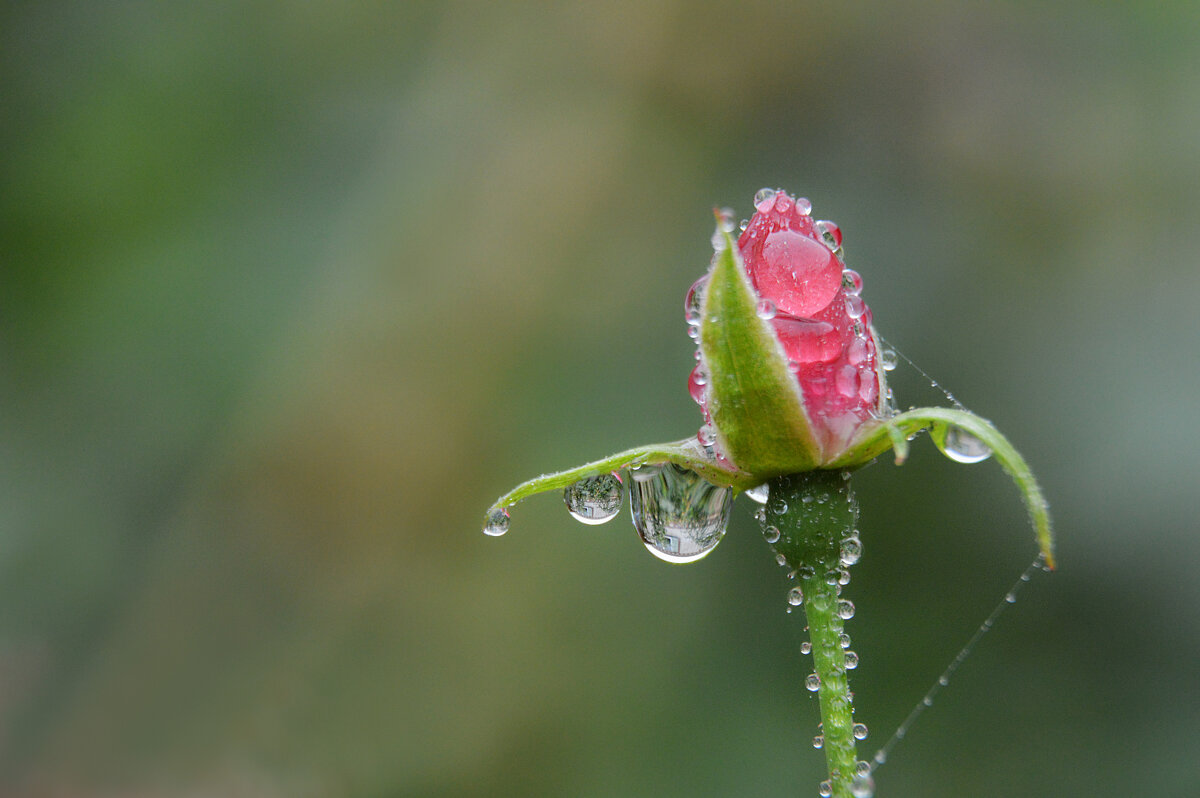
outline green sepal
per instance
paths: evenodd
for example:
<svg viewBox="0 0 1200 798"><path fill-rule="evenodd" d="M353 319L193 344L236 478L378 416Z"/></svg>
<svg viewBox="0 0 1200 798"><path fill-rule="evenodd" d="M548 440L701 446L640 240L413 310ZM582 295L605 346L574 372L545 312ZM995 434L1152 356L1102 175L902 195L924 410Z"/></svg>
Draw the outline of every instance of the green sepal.
<svg viewBox="0 0 1200 798"><path fill-rule="evenodd" d="M556 473L545 474L522 483L498 499L489 510L505 509L530 496L567 487L584 478L607 474L623 468L672 463L697 473L713 484L723 487L732 487L740 492L761 484L763 479L729 467L716 460L701 447L694 437L677 442L649 445L630 449L590 463Z"/></svg>
<svg viewBox="0 0 1200 798"><path fill-rule="evenodd" d="M830 468L855 468L869 462L888 450L895 448L897 465L903 463L907 450L907 439L924 430L930 430L931 436L940 449L944 448L945 435L950 427L958 427L979 439L991 449L995 459L1013 480L1024 500L1046 566L1052 570L1055 566L1053 533L1047 502L1028 464L1007 439L989 421L964 410L926 407L913 409L861 430L842 455L825 467ZM901 448L899 441L906 444Z"/></svg>
<svg viewBox="0 0 1200 798"><path fill-rule="evenodd" d="M743 267L737 247L729 233L723 233L725 246L715 257L704 296L699 340L708 375L707 407L725 452L739 468L757 476L759 483L777 475L809 471L820 466L822 457L819 443L811 427L795 377L788 371L786 358L770 324L757 316L758 298Z"/></svg>

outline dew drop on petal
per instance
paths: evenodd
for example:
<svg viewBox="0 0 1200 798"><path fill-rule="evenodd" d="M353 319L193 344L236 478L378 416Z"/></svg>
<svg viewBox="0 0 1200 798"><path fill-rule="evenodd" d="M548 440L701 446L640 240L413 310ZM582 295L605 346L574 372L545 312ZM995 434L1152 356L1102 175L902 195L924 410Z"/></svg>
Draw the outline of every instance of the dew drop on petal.
<svg viewBox="0 0 1200 798"><path fill-rule="evenodd" d="M812 210L812 205L809 199L802 197L798 197L795 201L796 210L802 215L810 215Z"/></svg>
<svg viewBox="0 0 1200 798"><path fill-rule="evenodd" d="M630 487L631 513L634 525L648 550L658 558L671 563L690 563L705 557L720 541L725 533L732 506L732 489L713 485L691 470L669 463L659 466L647 466L637 471Z"/></svg>
<svg viewBox="0 0 1200 798"><path fill-rule="evenodd" d="M576 520L589 525L601 524L611 520L618 514L622 503L623 493L622 483L615 474L605 474L581 479L564 490L564 500L570 513Z"/></svg>
<svg viewBox="0 0 1200 798"><path fill-rule="evenodd" d="M758 317L765 320L769 320L775 317L777 313L776 305L771 299L762 299L757 304L756 309L756 313Z"/></svg>
<svg viewBox="0 0 1200 798"><path fill-rule="evenodd" d="M506 508L494 508L488 514L483 531L485 535L496 537L504 535L509 530L510 517Z"/></svg>
<svg viewBox="0 0 1200 798"><path fill-rule="evenodd" d="M835 251L842 246L842 234L838 225L831 221L825 220L816 222L814 227L823 242L831 251Z"/></svg>
<svg viewBox="0 0 1200 798"><path fill-rule="evenodd" d="M856 296L860 294L863 286L863 281L859 273L852 269L847 269L842 272L842 284L846 294Z"/></svg>
<svg viewBox="0 0 1200 798"><path fill-rule="evenodd" d="M976 436L957 426L948 426L945 435L944 444L941 449L948 458L960 463L969 464L981 462L989 458L992 453L991 448Z"/></svg>
<svg viewBox="0 0 1200 798"><path fill-rule="evenodd" d="M699 326L702 316L701 311L704 293L709 277L704 275L693 283L686 295L685 302L685 317L688 324L692 326Z"/></svg>
<svg viewBox="0 0 1200 798"><path fill-rule="evenodd" d="M761 297L773 299L779 313L801 318L810 317L830 304L841 287L841 265L834 254L819 242L799 232L783 229L768 234L761 249L761 257L748 262L752 280Z"/></svg>
<svg viewBox="0 0 1200 798"><path fill-rule="evenodd" d="M866 305L864 301L860 296L854 295L847 295L845 303L847 314L854 319L858 319L862 317L866 310Z"/></svg>
<svg viewBox="0 0 1200 798"><path fill-rule="evenodd" d="M770 188L760 188L754 196L753 203L757 210L764 212L770 210L774 203L776 191Z"/></svg>

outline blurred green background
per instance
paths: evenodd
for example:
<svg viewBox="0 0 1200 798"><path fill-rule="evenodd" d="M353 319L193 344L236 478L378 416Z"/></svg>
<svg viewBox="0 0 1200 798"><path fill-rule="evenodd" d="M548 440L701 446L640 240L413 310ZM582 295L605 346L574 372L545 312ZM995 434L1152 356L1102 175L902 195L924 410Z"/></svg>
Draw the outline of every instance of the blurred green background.
<svg viewBox="0 0 1200 798"><path fill-rule="evenodd" d="M504 539L480 535L482 511L515 482L636 444L688 436L700 422L684 386L692 360L681 309L685 290L707 265L714 204L748 214L755 189L778 185L813 199L817 216L838 221L882 333L971 407L1006 431L1039 473L1059 525L1061 573L1036 578L878 775L879 796L1193 796L1200 777L1200 540L1196 532L1200 320L1200 7L1192 3L394 3L13 3L0 12L0 793L22 796L812 796L822 772L799 615L784 614L786 584L742 501L723 545L698 565L669 567L645 553L626 518L595 529L574 524L554 496L521 504ZM865 555L851 582L857 716L872 728L863 755L880 746L1036 552L1017 494L995 465L955 466L922 440L902 470L886 459L858 476ZM901 406L940 401L925 379L903 367L893 377Z"/></svg>

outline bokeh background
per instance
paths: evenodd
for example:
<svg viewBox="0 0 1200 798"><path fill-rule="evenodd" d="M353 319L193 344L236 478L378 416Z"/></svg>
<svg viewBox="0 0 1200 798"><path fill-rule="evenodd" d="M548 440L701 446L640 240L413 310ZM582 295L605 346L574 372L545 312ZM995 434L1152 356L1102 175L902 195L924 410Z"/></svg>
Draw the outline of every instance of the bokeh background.
<svg viewBox="0 0 1200 798"><path fill-rule="evenodd" d="M1193 796L1200 777L1200 541L1196 529L1200 320L1200 5L1073 3L299 3L5 3L0 22L0 793L21 796L786 796L815 794L824 762L811 748L817 709L803 686L802 617L784 613L786 583L741 501L724 543L700 564L673 568L646 554L626 519L585 529L551 495L518 506L506 538L480 535L482 511L514 482L639 443L685 437L700 421L684 387L691 360L681 299L707 263L714 204L748 213L755 189L778 185L812 198L818 216L838 221L882 333L970 407L1006 431L1039 473L1059 525L1061 572L1036 578L878 775L879 796ZM1016 492L994 464L955 466L922 440L904 469L884 460L858 476L865 555L851 582L858 715L871 729L865 756L883 742L1036 553ZM905 366L893 378L901 406L946 400Z"/></svg>

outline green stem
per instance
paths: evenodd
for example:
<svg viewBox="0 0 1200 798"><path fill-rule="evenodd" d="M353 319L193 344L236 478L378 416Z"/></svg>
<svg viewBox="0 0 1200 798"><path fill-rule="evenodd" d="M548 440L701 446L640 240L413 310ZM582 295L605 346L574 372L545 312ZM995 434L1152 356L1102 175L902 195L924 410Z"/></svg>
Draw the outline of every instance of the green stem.
<svg viewBox="0 0 1200 798"><path fill-rule="evenodd" d="M779 531L779 538L772 546L797 573L803 595L816 677L820 680L818 691L825 751L832 797L852 798L851 785L854 779L857 757L853 731L852 698L849 690L845 663L846 653L842 648L843 620L839 612L841 588L837 576L842 567L842 542L855 534L857 507L849 483L849 474L838 471L814 471L775 478L771 483L763 527L775 526ZM775 537L772 530L767 539Z"/></svg>

